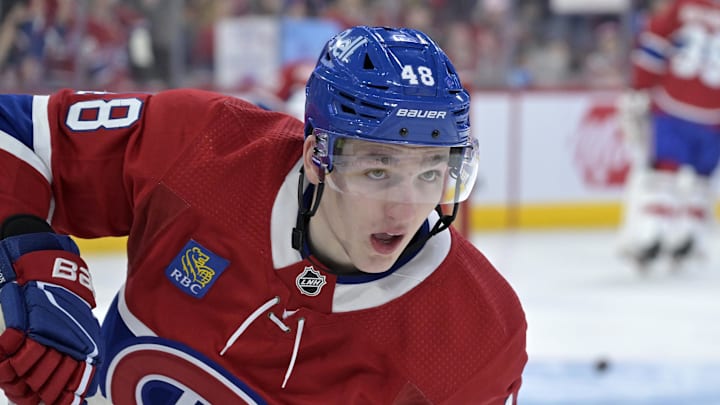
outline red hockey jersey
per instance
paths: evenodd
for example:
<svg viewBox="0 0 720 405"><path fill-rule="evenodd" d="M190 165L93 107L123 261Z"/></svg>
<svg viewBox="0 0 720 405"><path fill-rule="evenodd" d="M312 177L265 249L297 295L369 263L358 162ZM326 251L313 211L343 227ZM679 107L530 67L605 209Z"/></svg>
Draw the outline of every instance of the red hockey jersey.
<svg viewBox="0 0 720 405"><path fill-rule="evenodd" d="M638 46L632 56L634 71L633 88L653 88L653 101L656 108L684 119L703 124L720 124L720 2L712 0L676 0L650 18L646 30L641 33L638 39Z"/></svg>
<svg viewBox="0 0 720 405"><path fill-rule="evenodd" d="M0 164L4 169L0 215L27 212L50 218L57 231L85 237L128 235L128 276L103 324L105 342L104 361L98 373L102 391L114 404L191 403L218 404L241 403L328 404L501 404L517 395L526 361L524 312L512 288L477 249L452 229L433 236L413 258L392 272L364 277L335 276L320 264L304 259L291 245L291 231L296 221L298 176L303 138L303 123L282 114L266 111L238 99L195 90L171 90L154 95L75 93L65 90L51 96L0 96Z"/></svg>

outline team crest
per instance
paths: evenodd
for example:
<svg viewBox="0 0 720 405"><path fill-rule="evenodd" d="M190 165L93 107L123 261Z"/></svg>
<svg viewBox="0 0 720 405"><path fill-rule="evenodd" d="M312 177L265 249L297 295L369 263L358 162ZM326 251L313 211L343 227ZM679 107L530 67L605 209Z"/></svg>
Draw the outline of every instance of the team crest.
<svg viewBox="0 0 720 405"><path fill-rule="evenodd" d="M202 298L220 275L225 270L229 263L226 259L222 258L193 240L190 240L182 249L166 269L166 276L181 290L187 294L197 298Z"/></svg>
<svg viewBox="0 0 720 405"><path fill-rule="evenodd" d="M296 279L296 285L302 294L310 296L316 296L320 294L322 288L326 283L326 277L316 270L311 266L307 266L301 274Z"/></svg>
<svg viewBox="0 0 720 405"><path fill-rule="evenodd" d="M350 56L357 51L360 47L368 42L366 38L360 36L353 38L348 37L349 32L339 34L334 42L330 45L329 52L331 52L334 57L348 64Z"/></svg>

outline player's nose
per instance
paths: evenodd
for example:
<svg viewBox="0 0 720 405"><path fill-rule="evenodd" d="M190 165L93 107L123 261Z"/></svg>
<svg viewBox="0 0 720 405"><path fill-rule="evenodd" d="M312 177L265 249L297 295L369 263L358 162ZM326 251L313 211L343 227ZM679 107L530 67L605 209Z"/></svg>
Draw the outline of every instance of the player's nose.
<svg viewBox="0 0 720 405"><path fill-rule="evenodd" d="M388 222L406 222L414 217L417 209L417 205L411 202L389 201L384 204L384 215Z"/></svg>

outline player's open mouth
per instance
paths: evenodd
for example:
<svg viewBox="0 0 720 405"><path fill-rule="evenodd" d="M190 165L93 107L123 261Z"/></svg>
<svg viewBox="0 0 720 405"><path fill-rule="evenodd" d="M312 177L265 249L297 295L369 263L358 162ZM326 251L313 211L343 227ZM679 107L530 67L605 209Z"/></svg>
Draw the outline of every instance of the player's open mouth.
<svg viewBox="0 0 720 405"><path fill-rule="evenodd" d="M391 253L397 249L404 236L402 233L397 235L386 233L376 233L371 235L371 242L374 249L378 252L383 254L387 254Z"/></svg>

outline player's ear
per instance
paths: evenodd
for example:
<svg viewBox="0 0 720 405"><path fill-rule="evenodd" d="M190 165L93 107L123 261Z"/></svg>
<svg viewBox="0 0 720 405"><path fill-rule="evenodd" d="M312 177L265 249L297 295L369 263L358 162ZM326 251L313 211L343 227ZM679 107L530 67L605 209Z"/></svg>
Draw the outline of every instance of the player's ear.
<svg viewBox="0 0 720 405"><path fill-rule="evenodd" d="M315 150L316 144L316 138L314 135L310 135L305 138L303 149L303 162L305 175L307 180L311 183L315 185L319 184L319 170L323 170L315 164L312 159Z"/></svg>

